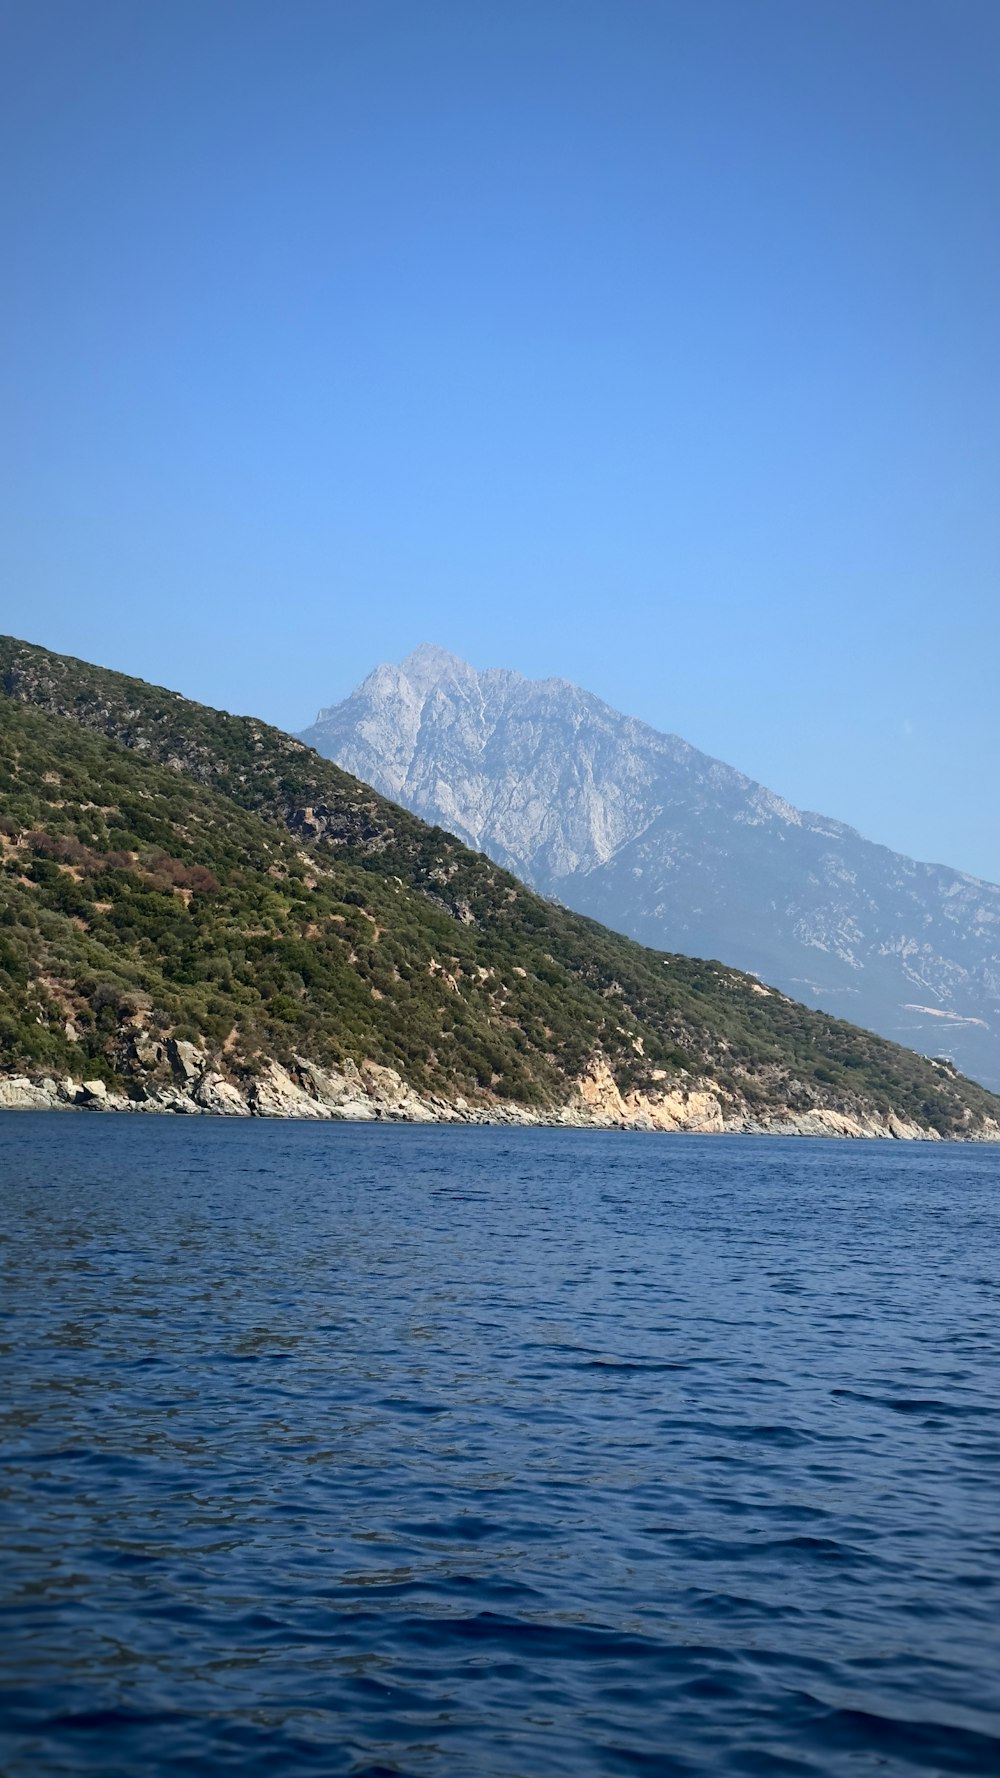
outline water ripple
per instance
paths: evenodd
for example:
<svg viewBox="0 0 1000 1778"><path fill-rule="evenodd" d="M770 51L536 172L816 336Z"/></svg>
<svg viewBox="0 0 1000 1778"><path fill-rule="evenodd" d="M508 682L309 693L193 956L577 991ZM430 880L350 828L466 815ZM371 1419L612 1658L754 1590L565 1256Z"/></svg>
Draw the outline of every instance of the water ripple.
<svg viewBox="0 0 1000 1778"><path fill-rule="evenodd" d="M24 1115L0 1116L0 1507L5 1555L0 1611L0 1764L6 1778L53 1773L121 1778L178 1773L517 1778L593 1775L823 1774L823 1778L1000 1772L1000 1359L997 1158L987 1149L607 1136L594 1133L286 1126Z"/></svg>

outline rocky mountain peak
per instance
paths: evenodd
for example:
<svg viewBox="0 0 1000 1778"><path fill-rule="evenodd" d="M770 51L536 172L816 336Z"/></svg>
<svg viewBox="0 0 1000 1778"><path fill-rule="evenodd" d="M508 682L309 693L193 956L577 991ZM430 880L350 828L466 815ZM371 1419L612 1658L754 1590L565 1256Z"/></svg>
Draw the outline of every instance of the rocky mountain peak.
<svg viewBox="0 0 1000 1778"><path fill-rule="evenodd" d="M443 685L467 688L475 684L477 677L475 669L468 663L441 647L431 643L423 643L409 653L399 664L398 670L416 690L426 695L434 686Z"/></svg>
<svg viewBox="0 0 1000 1778"><path fill-rule="evenodd" d="M344 702L325 711L301 738L367 782L491 856L546 894L650 945L714 959L754 972L797 998L931 1054L948 1056L976 1078L1000 1086L1000 889L939 866L916 863L868 841L840 822L800 810L729 766L616 710L564 679L529 680L506 669L477 670L443 649L426 643L395 666L381 666Z"/></svg>

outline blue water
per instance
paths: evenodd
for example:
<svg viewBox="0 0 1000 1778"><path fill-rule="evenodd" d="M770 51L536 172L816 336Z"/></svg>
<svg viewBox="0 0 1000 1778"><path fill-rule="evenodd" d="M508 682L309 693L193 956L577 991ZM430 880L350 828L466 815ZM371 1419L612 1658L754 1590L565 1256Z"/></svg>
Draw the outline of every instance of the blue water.
<svg viewBox="0 0 1000 1778"><path fill-rule="evenodd" d="M70 1772L129 1778L167 1773L499 1775L998 1773L1000 1762L1000 1152L962 1147L10 1114L0 1117L0 1286L3 1384L1 1768L8 1778Z"/></svg>

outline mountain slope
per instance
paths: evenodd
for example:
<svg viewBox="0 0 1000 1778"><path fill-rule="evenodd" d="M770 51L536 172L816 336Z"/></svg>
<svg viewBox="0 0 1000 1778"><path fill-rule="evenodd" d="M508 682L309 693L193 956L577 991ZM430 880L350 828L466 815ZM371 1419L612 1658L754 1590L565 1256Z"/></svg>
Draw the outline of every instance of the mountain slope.
<svg viewBox="0 0 1000 1778"><path fill-rule="evenodd" d="M381 666L341 705L323 711L302 739L428 819L437 821L542 891L648 944L726 960L798 997L931 1055L946 1055L971 1075L1000 1088L1000 888L941 866L917 863L865 839L842 823L798 810L731 768L614 710L563 680L533 682L501 669L480 673L439 650L424 647L398 666Z"/></svg>
<svg viewBox="0 0 1000 1778"><path fill-rule="evenodd" d="M631 1123L640 1127L789 1127L833 1133L1000 1135L1000 1101L946 1069L796 1004L723 966L663 956L543 901L484 858L404 812L278 730L17 642L0 640L0 1074L85 1080L139 1103L197 1104L215 1110L384 1108L405 1115L524 1115Z"/></svg>

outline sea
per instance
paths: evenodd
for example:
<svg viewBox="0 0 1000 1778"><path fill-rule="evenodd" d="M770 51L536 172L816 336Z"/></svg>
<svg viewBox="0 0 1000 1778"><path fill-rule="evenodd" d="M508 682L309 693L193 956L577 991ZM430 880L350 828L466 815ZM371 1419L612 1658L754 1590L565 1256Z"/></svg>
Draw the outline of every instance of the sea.
<svg viewBox="0 0 1000 1778"><path fill-rule="evenodd" d="M0 1542L0 1768L5 1776L198 1774L544 1778L554 1775L824 1774L824 1778L1000 1772L1000 1150L978 1146L17 1113L0 1115Z"/></svg>

